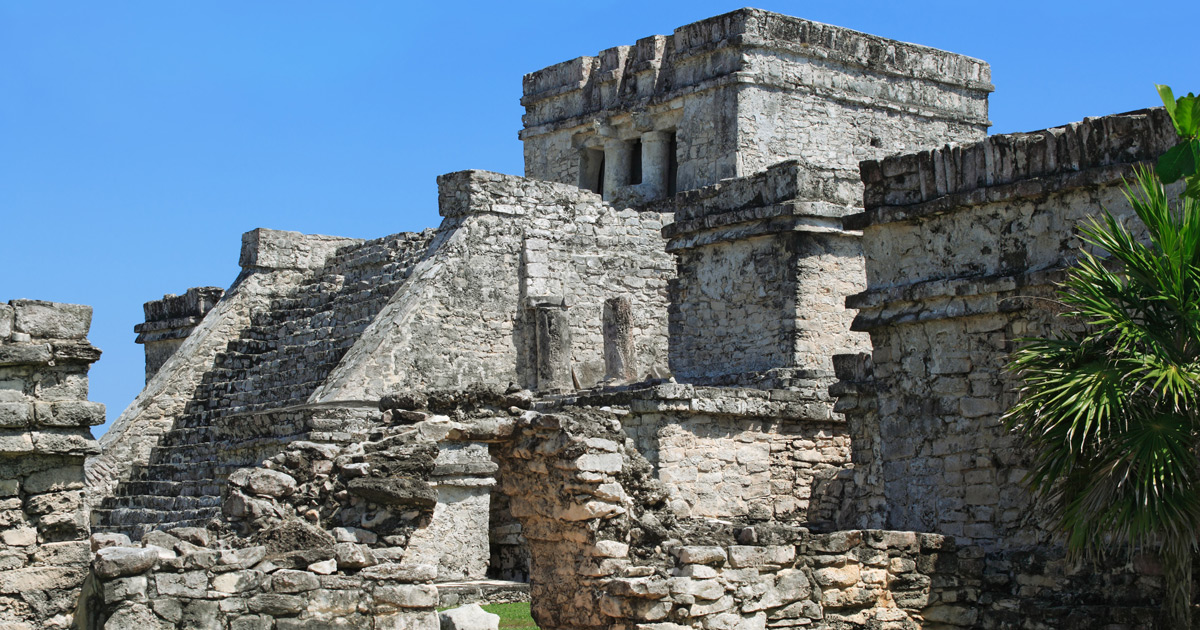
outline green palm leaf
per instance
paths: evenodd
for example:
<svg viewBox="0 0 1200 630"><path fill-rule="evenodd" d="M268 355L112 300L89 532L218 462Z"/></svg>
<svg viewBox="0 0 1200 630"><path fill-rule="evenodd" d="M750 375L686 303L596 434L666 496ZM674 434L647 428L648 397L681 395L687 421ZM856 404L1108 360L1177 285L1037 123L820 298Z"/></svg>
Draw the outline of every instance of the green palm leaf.
<svg viewBox="0 0 1200 630"><path fill-rule="evenodd" d="M1054 338L1022 339L1008 366L1022 380L1018 402L1005 416L1005 422L1024 439L1032 455L1026 482L1037 500L1047 507L1063 533L1070 553L1094 559L1108 552L1115 540L1130 549L1161 547L1180 580L1190 569L1190 560L1168 559L1169 554L1194 554L1200 534L1200 464L1197 454L1200 420L1200 203L1190 197L1171 205L1164 187L1150 169L1140 168L1124 196L1145 229L1141 237L1107 211L1084 222L1079 231L1086 247L1058 291L1070 333ZM1168 599L1176 608L1185 589L1173 582ZM1173 608L1176 620L1189 612Z"/></svg>

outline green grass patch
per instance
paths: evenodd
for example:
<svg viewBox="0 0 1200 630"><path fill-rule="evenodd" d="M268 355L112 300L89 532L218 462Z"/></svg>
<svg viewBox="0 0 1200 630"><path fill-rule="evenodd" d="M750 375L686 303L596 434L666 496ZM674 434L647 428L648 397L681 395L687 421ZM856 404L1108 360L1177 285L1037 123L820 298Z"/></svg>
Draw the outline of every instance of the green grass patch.
<svg viewBox="0 0 1200 630"><path fill-rule="evenodd" d="M530 602L518 602L514 603L490 604L481 606L484 610L500 616L499 630L536 630L537 626L531 617Z"/></svg>

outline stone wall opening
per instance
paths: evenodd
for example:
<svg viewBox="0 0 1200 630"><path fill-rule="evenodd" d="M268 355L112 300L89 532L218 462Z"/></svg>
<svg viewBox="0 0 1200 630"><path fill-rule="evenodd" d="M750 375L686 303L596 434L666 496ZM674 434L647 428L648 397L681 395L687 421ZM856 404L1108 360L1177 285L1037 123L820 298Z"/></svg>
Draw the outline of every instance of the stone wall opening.
<svg viewBox="0 0 1200 630"><path fill-rule="evenodd" d="M640 185L643 180L643 143L639 138L628 142L630 161L630 167L627 185Z"/></svg>
<svg viewBox="0 0 1200 630"><path fill-rule="evenodd" d="M581 151L580 156L581 165L579 170L580 176L579 187L604 196L605 159L603 149L586 148Z"/></svg>
<svg viewBox="0 0 1200 630"><path fill-rule="evenodd" d="M678 147L678 140L676 131L672 130L667 132L668 136L667 143L668 147L667 154L668 158L666 180L666 193L668 197L674 196L679 191L678 182L678 176L679 162L677 153Z"/></svg>

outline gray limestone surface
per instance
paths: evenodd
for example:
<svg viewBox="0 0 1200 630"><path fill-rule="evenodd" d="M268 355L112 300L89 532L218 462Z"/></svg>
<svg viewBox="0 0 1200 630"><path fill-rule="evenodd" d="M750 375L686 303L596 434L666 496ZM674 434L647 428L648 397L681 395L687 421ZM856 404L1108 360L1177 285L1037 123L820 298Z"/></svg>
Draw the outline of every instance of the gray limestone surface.
<svg viewBox="0 0 1200 630"><path fill-rule="evenodd" d="M543 630L982 629L1102 626L1148 630L1162 584L1153 553L1084 569L1071 563L1019 484L1026 455L998 419L1016 396L1004 359L1019 337L1060 329L1047 300L1080 245L1075 226L1102 206L1127 216L1118 184L1134 164L1152 160L1175 141L1165 112L1149 110L985 140L990 68L976 59L763 11L742 9L525 75L523 92L526 177L464 170L439 177L439 228L367 240L259 229L244 234L240 273L226 291L208 286L147 303L138 341L146 345L147 385L96 447L88 427L103 420L103 407L87 401L89 307L23 300L0 304L0 627L152 628L429 630L470 625L438 617L436 607L529 595Z"/></svg>

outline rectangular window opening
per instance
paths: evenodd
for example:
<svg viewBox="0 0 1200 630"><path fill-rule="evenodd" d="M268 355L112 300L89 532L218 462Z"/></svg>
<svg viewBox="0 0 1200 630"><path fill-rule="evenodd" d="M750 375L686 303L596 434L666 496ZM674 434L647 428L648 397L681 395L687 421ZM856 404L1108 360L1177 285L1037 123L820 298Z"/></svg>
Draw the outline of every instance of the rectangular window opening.
<svg viewBox="0 0 1200 630"><path fill-rule="evenodd" d="M669 133L668 146L667 191L667 196L674 196L678 191L678 182L677 133L673 131Z"/></svg>
<svg viewBox="0 0 1200 630"><path fill-rule="evenodd" d="M628 143L630 152L630 158L629 185L636 185L642 183L642 143L640 139L636 139Z"/></svg>
<svg viewBox="0 0 1200 630"><path fill-rule="evenodd" d="M603 195L604 175L605 166L604 151L599 149L585 148L581 154L580 177L579 187L595 193Z"/></svg>

